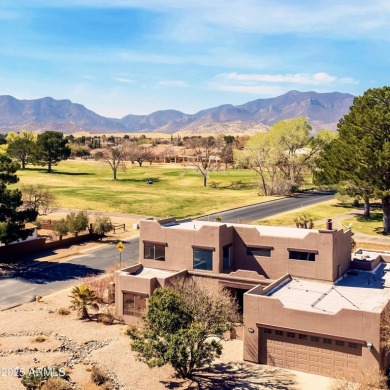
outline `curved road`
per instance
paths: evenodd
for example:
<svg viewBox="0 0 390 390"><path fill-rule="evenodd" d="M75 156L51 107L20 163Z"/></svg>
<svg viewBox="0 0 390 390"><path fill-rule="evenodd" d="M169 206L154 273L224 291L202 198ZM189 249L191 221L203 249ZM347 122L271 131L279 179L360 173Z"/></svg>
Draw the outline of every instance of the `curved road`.
<svg viewBox="0 0 390 390"><path fill-rule="evenodd" d="M198 218L198 220L207 221L213 221L218 216L220 216L223 222L236 223L249 223L272 216L277 214L322 202L332 199L334 195L334 192L308 192L289 197L258 204L225 211L208 215Z"/></svg>
<svg viewBox="0 0 390 390"><path fill-rule="evenodd" d="M92 275L97 275L102 273L111 265L119 261L119 255L115 244L109 244L102 247L87 251L80 255L70 257L60 262L48 262L36 261L41 257L46 256L50 253L40 253L29 257L25 264L5 277L0 277L0 310L4 310L33 300L36 295L44 296L76 284L77 279ZM214 221L216 216L220 216L224 222L237 223L251 222L280 213L331 199L334 195L330 193L317 193L313 192L294 196L264 203L221 212L199 218L199 220ZM122 254L122 261L128 264L137 262L139 237L123 240L125 248Z"/></svg>

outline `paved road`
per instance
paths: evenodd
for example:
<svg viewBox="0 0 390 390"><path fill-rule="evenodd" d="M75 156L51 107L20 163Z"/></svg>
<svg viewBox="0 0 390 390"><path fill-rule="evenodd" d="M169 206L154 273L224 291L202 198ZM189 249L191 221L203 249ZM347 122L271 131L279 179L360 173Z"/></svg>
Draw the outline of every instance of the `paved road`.
<svg viewBox="0 0 390 390"><path fill-rule="evenodd" d="M85 254L72 257L59 263L41 262L34 261L34 257L29 259L28 267L22 267L19 271L8 277L0 279L0 311L32 300L37 295L46 295L74 285L76 279L85 277L89 275L97 275L101 273L111 265L119 261L119 254L113 243L102 248L86 252ZM232 223L253 221L290 210L331 199L333 195L329 193L308 193L265 203L241 208L210 215L199 219L214 221L216 216L220 215L223 221ZM138 258L138 236L128 240L123 240L126 249L122 252L122 261L135 262ZM40 253L41 257L48 255Z"/></svg>
<svg viewBox="0 0 390 390"><path fill-rule="evenodd" d="M213 214L199 218L199 220L208 221L214 221L217 216L221 217L223 222L236 223L247 223L259 220L277 214L322 202L332 199L335 193L327 192L307 192L309 193L300 194L286 198L255 205Z"/></svg>
<svg viewBox="0 0 390 390"><path fill-rule="evenodd" d="M21 268L10 277L0 278L0 310L1 310L34 300L36 295L44 296L71 286L75 284L75 279L82 278L92 275L97 275L102 273L111 265L119 261L119 254L114 244L109 244L101 248L85 252L85 254L71 257L59 263L49 262L38 262L33 259L29 259L28 266ZM129 263L136 262L138 258L138 237L121 241L125 244L125 248L121 256L123 262ZM65 307L68 304L64 302Z"/></svg>

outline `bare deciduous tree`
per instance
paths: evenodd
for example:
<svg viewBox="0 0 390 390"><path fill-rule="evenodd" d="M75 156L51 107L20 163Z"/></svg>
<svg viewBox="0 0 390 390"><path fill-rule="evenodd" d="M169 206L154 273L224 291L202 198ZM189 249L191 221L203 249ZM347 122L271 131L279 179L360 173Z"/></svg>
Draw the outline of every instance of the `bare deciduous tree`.
<svg viewBox="0 0 390 390"><path fill-rule="evenodd" d="M203 186L206 187L207 185L207 178L210 172L215 169L219 169L220 159L219 154L222 147L222 142L219 140L217 140L213 137L201 138L203 137L193 137L186 139L185 146L191 150L194 158L192 162L187 163L197 168L201 173L203 177Z"/></svg>
<svg viewBox="0 0 390 390"><path fill-rule="evenodd" d="M57 210L57 203L55 195L46 188L40 184L36 185L22 185L21 191L22 193L23 207L29 209L33 209L37 212L39 216L47 215Z"/></svg>
<svg viewBox="0 0 390 390"><path fill-rule="evenodd" d="M113 174L113 180L117 180L117 173L118 169L122 169L124 172L127 168L126 161L129 157L129 144L130 143L126 142L118 146L113 146L108 149L104 149L99 151L95 154L95 159L109 165L112 170Z"/></svg>

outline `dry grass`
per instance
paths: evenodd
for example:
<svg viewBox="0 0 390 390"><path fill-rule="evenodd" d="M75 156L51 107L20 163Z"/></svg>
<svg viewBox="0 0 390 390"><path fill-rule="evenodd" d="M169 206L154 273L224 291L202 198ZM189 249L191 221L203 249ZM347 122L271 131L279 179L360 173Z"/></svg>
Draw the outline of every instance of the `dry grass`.
<svg viewBox="0 0 390 390"><path fill-rule="evenodd" d="M67 381L60 378L49 378L46 383L42 386L42 390L72 390L73 388L70 383L67 382Z"/></svg>
<svg viewBox="0 0 390 390"><path fill-rule="evenodd" d="M366 369L365 370L349 372L350 371L340 371L335 373L335 378L332 382L328 389L329 390L376 390L387 389L387 378L382 372L374 370Z"/></svg>
<svg viewBox="0 0 390 390"><path fill-rule="evenodd" d="M62 307L58 309L57 312L58 314L63 315L68 315L70 314L70 310L66 309L68 308Z"/></svg>

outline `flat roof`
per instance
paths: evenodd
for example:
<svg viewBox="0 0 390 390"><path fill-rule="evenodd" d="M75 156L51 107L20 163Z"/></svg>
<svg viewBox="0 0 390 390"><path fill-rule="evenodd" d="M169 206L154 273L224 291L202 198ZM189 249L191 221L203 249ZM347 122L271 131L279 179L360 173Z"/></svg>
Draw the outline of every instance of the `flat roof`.
<svg viewBox="0 0 390 390"><path fill-rule="evenodd" d="M371 271L350 270L341 278L336 283L324 282L293 277L290 281L282 283L266 295L268 296L279 299L285 307L299 310L320 312L334 314L343 309L359 310L373 312L380 312L390 299L390 264L384 263L380 263L375 270Z"/></svg>
<svg viewBox="0 0 390 390"><path fill-rule="evenodd" d="M172 276L178 273L176 272L178 271L170 271L158 269L142 267L135 272L130 275L136 276L140 276L143 278L151 279L156 277L157 278L164 278Z"/></svg>
<svg viewBox="0 0 390 390"><path fill-rule="evenodd" d="M179 221L169 222L165 224L162 224L163 227L175 229L198 230L205 226L218 226L225 225L229 227L234 226L256 229L261 235L274 237L278 237L282 236L287 237L303 239L308 235L314 233L319 233L319 231L315 229L299 229L295 227L291 227L258 225L243 224L231 223L215 222L207 221L199 221L185 221L181 222Z"/></svg>

